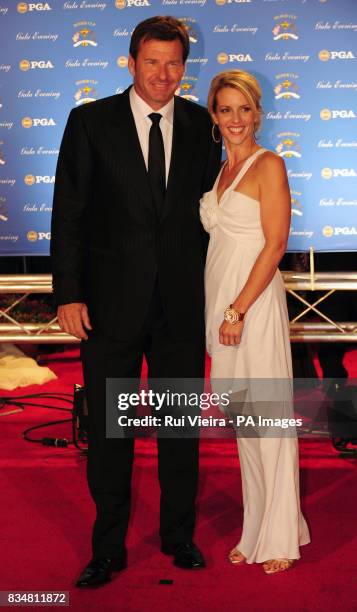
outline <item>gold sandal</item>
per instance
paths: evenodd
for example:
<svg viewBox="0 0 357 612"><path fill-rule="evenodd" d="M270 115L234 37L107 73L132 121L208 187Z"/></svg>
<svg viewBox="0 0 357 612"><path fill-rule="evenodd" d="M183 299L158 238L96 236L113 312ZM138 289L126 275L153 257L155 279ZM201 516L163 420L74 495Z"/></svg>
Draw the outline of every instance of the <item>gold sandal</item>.
<svg viewBox="0 0 357 612"><path fill-rule="evenodd" d="M261 565L263 565L263 569L266 574L275 574L290 569L294 563L295 559L280 558L272 559L268 560ZM278 563L278 567L272 567L272 564L275 564Z"/></svg>
<svg viewBox="0 0 357 612"><path fill-rule="evenodd" d="M246 557L235 547L234 547L230 552L228 556L229 561L234 565L240 565L246 562Z"/></svg>

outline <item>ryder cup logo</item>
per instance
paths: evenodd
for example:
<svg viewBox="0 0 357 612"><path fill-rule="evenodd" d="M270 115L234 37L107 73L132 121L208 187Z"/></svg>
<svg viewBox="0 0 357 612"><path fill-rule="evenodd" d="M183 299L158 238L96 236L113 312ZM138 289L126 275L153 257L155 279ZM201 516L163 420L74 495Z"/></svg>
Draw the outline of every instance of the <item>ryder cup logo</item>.
<svg viewBox="0 0 357 612"><path fill-rule="evenodd" d="M198 41L198 34L195 27L196 21L194 18L186 17L182 18L179 18L179 20L184 26L187 32L189 37L190 43L196 44Z"/></svg>
<svg viewBox="0 0 357 612"><path fill-rule="evenodd" d="M92 80L82 80L76 82L77 89L74 95L75 102L76 106L82 105L87 103L92 102L98 99L98 95L97 91L95 87L99 82Z"/></svg>
<svg viewBox="0 0 357 612"><path fill-rule="evenodd" d="M280 157L286 158L290 158L294 157L297 158L301 158L301 150L300 145L296 142L296 138L300 137L300 133L286 132L282 132L277 135L280 141L276 147L276 151Z"/></svg>
<svg viewBox="0 0 357 612"><path fill-rule="evenodd" d="M52 10L50 5L48 4L50 3L31 3L21 2L17 4L17 10L20 14L24 14L29 11L48 11Z"/></svg>
<svg viewBox="0 0 357 612"><path fill-rule="evenodd" d="M296 21L297 17L293 15L289 15L285 14L274 17L276 23L272 31L274 40L287 40L291 39L296 40L299 38L296 28L295 19Z"/></svg>
<svg viewBox="0 0 357 612"><path fill-rule="evenodd" d="M274 88L275 98L277 100L283 99L290 100L291 98L296 99L300 99L299 88L295 81L299 78L298 75L290 73L284 73L276 75L275 79L279 81Z"/></svg>
<svg viewBox="0 0 357 612"><path fill-rule="evenodd" d="M179 87L175 92L178 96L197 102L200 101L195 88L198 78L190 76L185 76L181 82Z"/></svg>
<svg viewBox="0 0 357 612"><path fill-rule="evenodd" d="M81 46L83 47L92 46L96 47L98 43L96 42L95 37L95 33L91 28L96 26L96 23L92 22L87 22L83 21L75 24L74 25L75 28L79 28L72 37L73 43L73 47L77 47Z"/></svg>

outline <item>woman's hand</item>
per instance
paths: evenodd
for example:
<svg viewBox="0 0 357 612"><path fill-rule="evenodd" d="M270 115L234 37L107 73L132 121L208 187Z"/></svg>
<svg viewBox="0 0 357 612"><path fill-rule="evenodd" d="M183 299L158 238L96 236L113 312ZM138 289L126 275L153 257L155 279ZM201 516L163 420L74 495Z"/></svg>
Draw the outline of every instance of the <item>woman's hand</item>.
<svg viewBox="0 0 357 612"><path fill-rule="evenodd" d="M235 324L228 323L227 321L223 321L219 329L219 342L226 346L232 346L236 345L240 343L242 333L244 324L244 321L238 322Z"/></svg>

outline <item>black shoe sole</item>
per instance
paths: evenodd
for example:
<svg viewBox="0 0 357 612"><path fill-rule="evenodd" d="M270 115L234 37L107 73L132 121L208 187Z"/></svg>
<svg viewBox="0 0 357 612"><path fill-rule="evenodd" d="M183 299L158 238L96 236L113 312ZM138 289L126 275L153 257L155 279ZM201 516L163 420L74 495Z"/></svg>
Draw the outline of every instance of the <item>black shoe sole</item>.
<svg viewBox="0 0 357 612"><path fill-rule="evenodd" d="M206 565L190 566L185 566L177 564L174 560L174 566L184 570L198 570L205 569L206 567Z"/></svg>
<svg viewBox="0 0 357 612"><path fill-rule="evenodd" d="M98 588L105 585L106 584L107 584L112 581L110 579L96 584L80 584L76 583L75 586L76 588L83 589L93 589Z"/></svg>
<svg viewBox="0 0 357 612"><path fill-rule="evenodd" d="M75 587L84 589L85 588L97 588L102 586L110 582L111 580L111 576L108 577L108 578L98 583L89 584L83 583L85 584L80 584L77 582L75 583ZM125 563L118 562L118 565L111 568L111 573L115 572L119 572L125 570L127 567L126 561Z"/></svg>

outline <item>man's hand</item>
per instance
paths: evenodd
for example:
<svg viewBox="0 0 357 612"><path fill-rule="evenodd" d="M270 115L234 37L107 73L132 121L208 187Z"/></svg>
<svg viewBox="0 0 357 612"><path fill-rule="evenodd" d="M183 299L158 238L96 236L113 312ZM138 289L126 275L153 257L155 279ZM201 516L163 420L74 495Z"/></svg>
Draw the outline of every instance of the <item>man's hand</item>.
<svg viewBox="0 0 357 612"><path fill-rule="evenodd" d="M88 339L85 329L91 330L92 328L89 318L87 306L83 303L71 303L58 306L57 314L60 327L63 331L80 339Z"/></svg>
<svg viewBox="0 0 357 612"><path fill-rule="evenodd" d="M244 322L242 321L235 324L228 323L227 321L223 321L219 329L219 340L221 344L228 346L233 346L240 343Z"/></svg>

